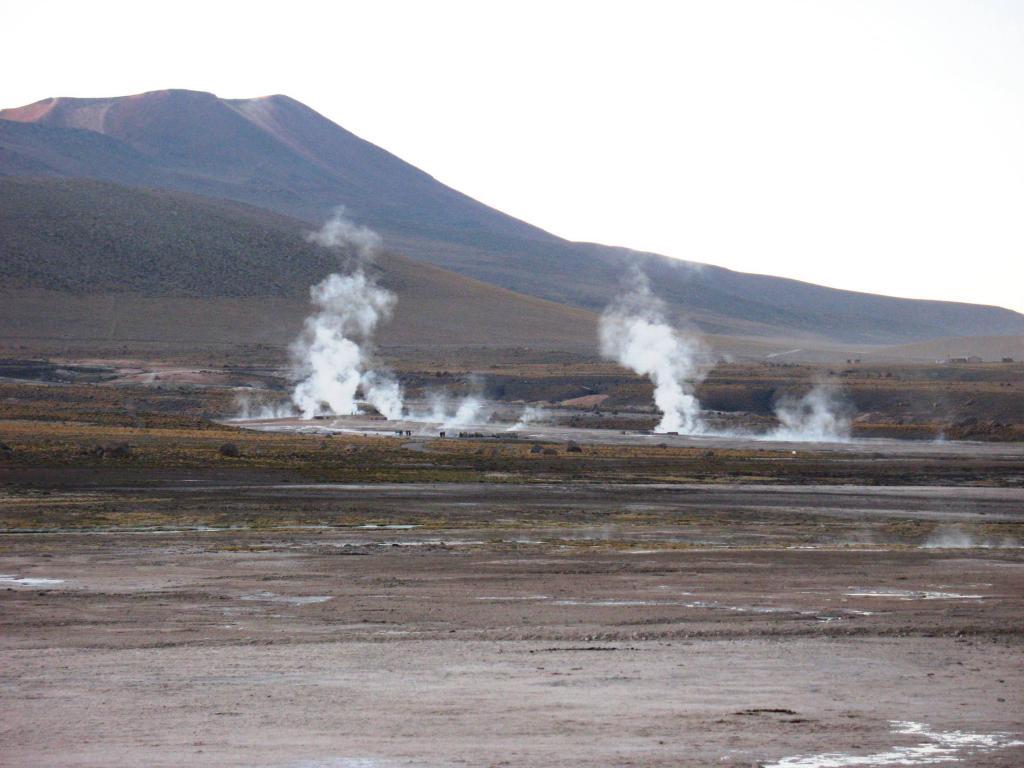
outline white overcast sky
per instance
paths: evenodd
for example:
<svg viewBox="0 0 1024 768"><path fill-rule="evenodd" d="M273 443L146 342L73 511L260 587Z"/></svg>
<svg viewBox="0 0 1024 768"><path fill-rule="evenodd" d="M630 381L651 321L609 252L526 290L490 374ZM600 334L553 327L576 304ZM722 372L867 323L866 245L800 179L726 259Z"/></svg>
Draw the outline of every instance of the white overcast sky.
<svg viewBox="0 0 1024 768"><path fill-rule="evenodd" d="M199 2L3 1L0 10L0 105L15 106L52 96L112 96L173 87L211 91L230 98L286 93L467 194L564 237L632 247L743 270L787 276L838 287L905 296L993 303L1024 311L1024 1L926 0L627 2Z"/></svg>

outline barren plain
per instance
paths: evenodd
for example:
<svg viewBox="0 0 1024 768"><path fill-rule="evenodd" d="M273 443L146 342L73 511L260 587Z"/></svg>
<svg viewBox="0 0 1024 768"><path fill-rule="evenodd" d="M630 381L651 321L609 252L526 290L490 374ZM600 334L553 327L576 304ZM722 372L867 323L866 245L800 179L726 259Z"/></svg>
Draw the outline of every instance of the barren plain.
<svg viewBox="0 0 1024 768"><path fill-rule="evenodd" d="M357 767L484 765L535 766L1017 766L1024 763L1024 447L1020 442L866 440L835 444L699 440L616 429L566 425L473 435L388 434L361 423L312 422L318 433L262 432L211 420L233 396L224 386L18 380L0 383L4 411L0 434L0 763L13 766L162 766Z"/></svg>

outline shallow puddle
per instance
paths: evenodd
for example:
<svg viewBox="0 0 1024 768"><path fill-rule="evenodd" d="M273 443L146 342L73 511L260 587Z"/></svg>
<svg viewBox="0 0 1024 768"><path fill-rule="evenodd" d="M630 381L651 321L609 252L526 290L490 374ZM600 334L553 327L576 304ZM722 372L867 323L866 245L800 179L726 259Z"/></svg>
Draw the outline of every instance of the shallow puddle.
<svg viewBox="0 0 1024 768"><path fill-rule="evenodd" d="M309 760L288 764L286 768L388 768L396 763L384 762L374 758L356 758L334 757L317 760Z"/></svg>
<svg viewBox="0 0 1024 768"><path fill-rule="evenodd" d="M431 539L414 539L410 540L387 540L375 541L369 540L345 542L315 542L308 546L327 546L337 548L380 547L425 547L434 546L449 547L478 546L487 543L481 540L453 540Z"/></svg>
<svg viewBox="0 0 1024 768"><path fill-rule="evenodd" d="M27 587L46 587L64 583L64 579L42 578L19 577L12 575L0 575L0 585L7 585Z"/></svg>
<svg viewBox="0 0 1024 768"><path fill-rule="evenodd" d="M961 731L937 731L924 724L906 721L892 721L891 725L893 734L919 737L924 740L913 746L894 746L888 751L865 755L854 755L834 752L784 758L774 763L766 764L764 768L846 768L856 766L909 766L928 765L960 761L964 757L982 754L1005 748L1024 746L1024 742L1002 733L990 734L980 734Z"/></svg>
<svg viewBox="0 0 1024 768"><path fill-rule="evenodd" d="M596 607L615 606L625 607L642 606L687 606L688 604L682 601L662 600L639 600L617 599L563 599L554 601L554 605L567 606L592 606Z"/></svg>
<svg viewBox="0 0 1024 768"><path fill-rule="evenodd" d="M281 595L271 592L262 592L253 594L243 595L239 599L250 601L258 601L291 604L292 605L305 605L321 603L331 600L334 596L293 596Z"/></svg>
<svg viewBox="0 0 1024 768"><path fill-rule="evenodd" d="M958 599L978 600L985 599L985 595L973 594L964 594L952 592L920 590L884 589L856 589L843 594L849 597L864 597L885 598L905 600L925 600Z"/></svg>
<svg viewBox="0 0 1024 768"><path fill-rule="evenodd" d="M527 595L525 596L483 596L477 597L477 600L483 601L496 602L527 601L541 601L551 599L545 595Z"/></svg>

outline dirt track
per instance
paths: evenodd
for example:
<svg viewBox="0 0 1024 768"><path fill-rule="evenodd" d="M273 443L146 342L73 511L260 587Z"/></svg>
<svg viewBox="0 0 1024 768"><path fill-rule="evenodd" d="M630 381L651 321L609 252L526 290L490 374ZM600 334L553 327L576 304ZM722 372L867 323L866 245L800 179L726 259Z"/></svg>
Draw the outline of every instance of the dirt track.
<svg viewBox="0 0 1024 768"><path fill-rule="evenodd" d="M85 530L1 535L0 573L16 579L60 579L55 583L9 580L0 586L3 765L167 766L754 765L828 752L911 761L940 754L974 766L1017 766L1024 762L1024 688L1024 557L1015 533L1024 518L1024 494L1018 489L671 486L313 486L197 483L104 492L108 502L195 509L334 510L346 524L172 531ZM46 495L54 510L77 502L78 490ZM852 764L806 760L793 766Z"/></svg>

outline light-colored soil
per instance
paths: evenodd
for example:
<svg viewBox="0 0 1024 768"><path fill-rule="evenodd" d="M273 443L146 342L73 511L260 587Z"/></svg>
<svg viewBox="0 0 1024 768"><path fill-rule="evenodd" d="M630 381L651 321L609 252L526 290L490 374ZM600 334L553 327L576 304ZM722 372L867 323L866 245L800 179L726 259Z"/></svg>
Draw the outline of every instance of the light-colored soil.
<svg viewBox="0 0 1024 768"><path fill-rule="evenodd" d="M199 483L194 491L153 487L136 504L172 509L186 505L245 510L332 505L349 516L348 526L134 532L111 530L0 535L0 763L7 766L246 766L359 768L401 766L760 766L891 765L892 754L912 766L938 754L964 766L1018 766L1024 763L1024 553L1017 539L985 542L966 534L1021 523L1024 497L1015 489L916 489L534 486L517 497L515 486L266 486ZM908 546L898 532L918 519L955 527L965 535ZM73 504L70 490L31 503Z"/></svg>
<svg viewBox="0 0 1024 768"><path fill-rule="evenodd" d="M632 645L556 646L545 642L403 641L380 642L155 647L127 652L103 649L24 651L5 654L9 685L5 707L5 764L33 766L361 766L538 765L754 766L772 758L826 752L872 754L923 740L894 734L889 721L912 721L955 730L1020 730L1020 653L998 646L981 648L951 640L723 640ZM1020 766L1024 749L1015 747L963 756L960 765Z"/></svg>

